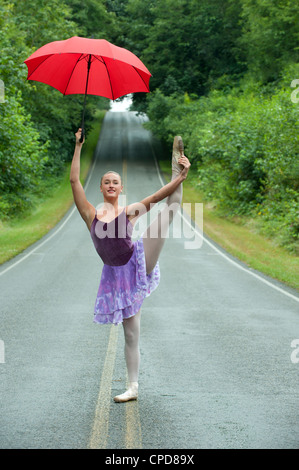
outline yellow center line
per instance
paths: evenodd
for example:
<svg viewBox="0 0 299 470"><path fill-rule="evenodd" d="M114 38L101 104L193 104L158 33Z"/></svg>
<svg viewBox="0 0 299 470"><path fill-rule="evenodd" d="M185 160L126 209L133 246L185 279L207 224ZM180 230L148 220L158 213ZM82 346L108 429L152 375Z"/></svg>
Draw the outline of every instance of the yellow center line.
<svg viewBox="0 0 299 470"><path fill-rule="evenodd" d="M109 340L105 359L102 373L99 392L96 407L93 427L88 446L89 449L106 449L108 441L110 408L111 404L111 393L114 367L116 356L119 328L112 324L110 331ZM125 445L127 449L142 449L142 437L138 403L137 400L133 402L127 402L125 405L126 426ZM124 189L126 189L127 179L127 163L125 158L123 164L123 183Z"/></svg>
<svg viewBox="0 0 299 470"><path fill-rule="evenodd" d="M107 445L109 424L109 417L111 401L111 393L113 374L114 366L116 355L118 336L118 327L112 325L110 329L110 333L108 345L101 380L99 393L96 408L94 422L90 440L88 448L93 449L106 449Z"/></svg>
<svg viewBox="0 0 299 470"><path fill-rule="evenodd" d="M138 401L130 401L126 403L126 425L125 448L127 449L142 449L142 435L140 419Z"/></svg>
<svg viewBox="0 0 299 470"><path fill-rule="evenodd" d="M125 445L126 449L142 449L142 440L141 425L140 421L138 401L130 401L126 403L125 417L126 415L126 426ZM127 161L125 157L123 160L123 181L124 193L127 197Z"/></svg>

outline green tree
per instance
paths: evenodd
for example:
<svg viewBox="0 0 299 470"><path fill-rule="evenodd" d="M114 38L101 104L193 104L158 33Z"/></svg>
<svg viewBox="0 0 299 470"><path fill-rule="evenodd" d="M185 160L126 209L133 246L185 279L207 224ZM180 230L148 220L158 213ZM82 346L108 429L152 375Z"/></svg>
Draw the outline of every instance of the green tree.
<svg viewBox="0 0 299 470"><path fill-rule="evenodd" d="M22 70L19 65L22 61L22 53L28 53L29 49L24 46L24 38L25 34L20 31L15 21L13 5L2 2L0 6L0 41L1 45L0 66L0 77L5 87L5 102L0 104L0 166L1 170L0 183L0 206L1 218L26 210L30 204L30 194L35 190L47 159L47 143L40 143L39 136L29 114L23 106L22 93L19 87L24 79Z"/></svg>
<svg viewBox="0 0 299 470"><path fill-rule="evenodd" d="M83 96L79 95L64 97L56 90L44 84L26 80L27 70L24 60L34 51L46 43L67 38L78 33L78 24L72 20L72 9L65 2L56 0L30 0L23 2L2 0L0 4L0 39L1 45L0 68L0 77L5 86L5 103L0 103L1 122L0 127L0 153L1 171L0 184L1 196L0 203L2 216L9 216L26 209L30 206L33 194L38 191L42 177L56 176L60 174L65 162L71 158L73 149L74 133L80 125L81 119ZM86 115L86 126L88 130L88 120L95 108L95 100L90 99Z"/></svg>
<svg viewBox="0 0 299 470"><path fill-rule="evenodd" d="M70 158L75 124L74 117L80 124L80 105L78 97L64 97L56 90L42 83L24 80L24 89L22 90L23 102L39 134L41 143L51 142L46 170L47 174L59 175L66 161ZM57 0L43 1L31 0L27 2L15 2L15 20L21 30L26 31L25 44L31 48L31 53L47 43L65 39L76 34L77 25L71 19L71 9L63 2ZM24 79L27 74L27 66L23 63ZM28 56L23 58L24 61Z"/></svg>
<svg viewBox="0 0 299 470"><path fill-rule="evenodd" d="M66 0L67 5L71 8L71 17L78 27L78 35L80 36L98 39L105 39L109 41L116 36L118 30L117 28L116 17L114 12L107 11L106 2L105 0L86 0L83 2L80 0Z"/></svg>
<svg viewBox="0 0 299 470"><path fill-rule="evenodd" d="M24 105L30 113L35 126L39 133L41 142L51 141L49 149L49 157L47 165L47 172L58 176L67 161L71 159L73 146L73 134L80 125L84 98L83 95L64 96L56 90L44 84L37 82L27 82L23 80L25 86L22 90ZM31 53L46 43L58 40L63 40L73 36L79 35L79 31L86 32L90 23L102 25L103 16L91 15L91 8L95 2L87 0L81 8L82 19L79 24L76 20L77 16L78 1L44 0L30 0L25 2L16 2L14 6L15 21L21 31L25 32L24 43L31 48ZM88 124L91 120L94 109L101 101L89 96L85 118L86 127L88 131ZM96 8L95 13L102 12L103 7L100 3ZM21 64L25 74L27 70L25 64Z"/></svg>
<svg viewBox="0 0 299 470"><path fill-rule="evenodd" d="M205 93L222 74L239 75L244 69L241 52L237 42L241 33L241 28L239 24L239 17L241 9L239 1L201 0L169 0L143 1L129 0L126 8L127 18L126 30L128 44L130 41L140 57L146 64L153 75L151 82L151 89L159 88L167 95L180 91L201 94Z"/></svg>
<svg viewBox="0 0 299 470"><path fill-rule="evenodd" d="M240 46L246 55L247 68L253 77L263 83L279 79L281 76L281 72L288 64L299 61L299 52L298 48L299 38L299 11L297 2L286 0L241 0L242 10L241 14L242 22L242 34L238 42Z"/></svg>

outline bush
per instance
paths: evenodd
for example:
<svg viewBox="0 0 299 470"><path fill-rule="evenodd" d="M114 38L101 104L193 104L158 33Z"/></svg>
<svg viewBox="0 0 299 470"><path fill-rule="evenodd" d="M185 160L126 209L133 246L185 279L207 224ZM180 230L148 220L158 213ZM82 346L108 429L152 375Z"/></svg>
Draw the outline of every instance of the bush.
<svg viewBox="0 0 299 470"><path fill-rule="evenodd" d="M299 160L298 156L299 138L297 131L299 106L291 101L292 88L290 88L291 76L299 75L299 66L293 65L285 74L279 85L262 86L248 82L238 88L211 91L207 97L193 98L186 95L173 95L166 98L159 89L149 97L148 113L150 120L148 127L170 146L174 135L179 134L183 136L185 144L185 152L197 168L199 185L206 199L216 201L219 214L226 217L245 216L258 218L260 229L268 235L275 237L281 244L294 251L298 250L298 212Z"/></svg>
<svg viewBox="0 0 299 470"><path fill-rule="evenodd" d="M30 116L25 114L24 109L20 103L20 92L14 96L9 96L6 101L1 106L0 137L0 165L1 169L0 190L0 207L2 219L12 214L20 213L28 208L31 200L29 194L33 193L43 172L44 166L47 160L47 144L41 145L39 141L39 135L30 121Z"/></svg>

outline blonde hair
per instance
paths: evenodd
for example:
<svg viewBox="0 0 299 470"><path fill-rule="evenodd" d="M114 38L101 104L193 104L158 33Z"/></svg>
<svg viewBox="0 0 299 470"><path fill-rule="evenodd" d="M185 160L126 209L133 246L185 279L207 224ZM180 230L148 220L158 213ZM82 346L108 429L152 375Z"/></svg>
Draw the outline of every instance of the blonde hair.
<svg viewBox="0 0 299 470"><path fill-rule="evenodd" d="M110 173L114 174L118 176L119 176L121 182L121 178L120 174L115 171L111 170L110 170L106 172L105 173L101 178L100 184L102 185L102 181L105 175L109 174Z"/></svg>

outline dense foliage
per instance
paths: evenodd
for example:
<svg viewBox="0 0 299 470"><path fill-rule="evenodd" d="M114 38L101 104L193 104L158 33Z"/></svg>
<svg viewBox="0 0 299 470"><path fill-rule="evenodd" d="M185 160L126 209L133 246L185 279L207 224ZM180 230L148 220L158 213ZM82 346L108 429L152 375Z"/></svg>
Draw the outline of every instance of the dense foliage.
<svg viewBox="0 0 299 470"><path fill-rule="evenodd" d="M235 88L229 92L224 93L218 90L211 91L208 96L192 100L188 94L165 96L157 89L150 100L148 112L152 119L149 126L162 138L168 136L170 146L174 134L182 134L188 146L186 151L197 169L197 176L195 183L200 189L206 200L212 200L222 216L250 216L256 218L259 226L267 235L273 236L282 244L295 251L298 244L299 221L298 212L299 167L298 162L299 136L296 130L298 123L298 108L290 100L290 86L282 86L272 94L265 94L254 86L250 88Z"/></svg>
<svg viewBox="0 0 299 470"><path fill-rule="evenodd" d="M116 44L129 49L142 59L152 74L150 95L134 94L134 108L146 111L150 119L149 127L169 148L174 134L183 134L187 153L190 157L196 170L195 184L199 185L205 198L213 201L222 216L252 217L261 229L291 250L298 250L298 183L299 179L298 158L298 144L299 80L299 51L299 11L296 3L288 0L137 0L40 0L12 1L0 0L0 79L5 83L5 103L0 103L0 192L0 209L2 214L9 216L27 208L32 194L40 189L40 180L47 175L58 175L66 162L72 156L73 133L80 122L82 95L64 97L46 85L26 81L26 66L22 63L32 52L45 43L75 35L107 39ZM90 97L89 118L101 100Z"/></svg>
<svg viewBox="0 0 299 470"><path fill-rule="evenodd" d="M86 29L77 17L78 1L46 0L6 1L0 0L0 42L1 46L0 67L0 78L4 86L4 103L2 98L0 104L0 207L1 219L20 214L31 207L33 196L44 191L43 181L60 175L66 161L71 160L73 149L74 133L80 125L83 101L83 95L64 96L49 86L36 82L27 82L27 68L24 62L34 51L46 43L86 33ZM97 20L105 24L105 20L109 15L101 2L90 0L80 5L82 16L87 11L94 8L98 15ZM89 97L86 115L86 129L96 106L106 106L108 101Z"/></svg>
<svg viewBox="0 0 299 470"><path fill-rule="evenodd" d="M298 252L299 230L299 199L298 118L299 108L297 91L291 88L292 81L299 78L299 10L294 2L282 0L165 0L128 0L126 11L130 18L124 43L128 44L138 52L153 74L151 82L152 93L147 98L135 99L136 109L145 110L150 118L149 127L170 148L174 134L183 135L188 154L197 170L195 182L200 188L205 198L214 202L219 214L229 217L240 216L253 218L260 229L294 252Z"/></svg>

